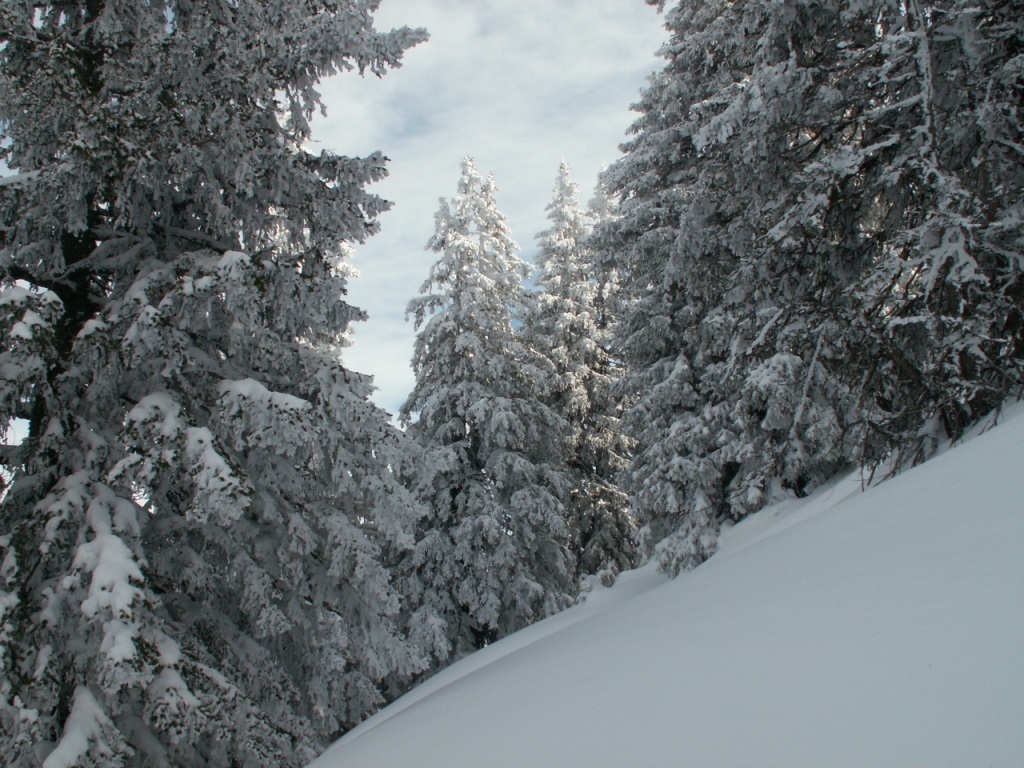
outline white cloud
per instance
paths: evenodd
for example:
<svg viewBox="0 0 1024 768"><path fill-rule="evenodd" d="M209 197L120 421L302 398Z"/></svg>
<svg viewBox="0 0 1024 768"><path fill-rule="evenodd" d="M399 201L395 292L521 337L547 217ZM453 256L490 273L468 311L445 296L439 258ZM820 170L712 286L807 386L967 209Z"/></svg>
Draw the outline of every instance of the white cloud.
<svg viewBox="0 0 1024 768"><path fill-rule="evenodd" d="M439 198L454 194L462 156L473 156L480 171L496 176L499 203L528 259L534 253L533 235L545 228L544 208L550 198L560 160L569 162L586 199L601 167L618 157L617 147L635 116L628 111L648 75L660 66L654 54L664 38L656 11L641 0L393 0L383 3L377 18L377 28L426 26L432 39L407 53L404 67L380 79L342 75L322 85L328 116L315 124L314 140L322 147L353 156L380 149L391 159L390 178L373 189L396 206L381 218L382 232L357 249L354 265L361 275L351 282L349 300L369 313L371 319L354 331L355 345L344 353L348 367L374 375L379 389L377 402L395 413L414 383L409 364L415 331L404 319L405 304L416 295L435 256L423 250L431 233Z"/></svg>

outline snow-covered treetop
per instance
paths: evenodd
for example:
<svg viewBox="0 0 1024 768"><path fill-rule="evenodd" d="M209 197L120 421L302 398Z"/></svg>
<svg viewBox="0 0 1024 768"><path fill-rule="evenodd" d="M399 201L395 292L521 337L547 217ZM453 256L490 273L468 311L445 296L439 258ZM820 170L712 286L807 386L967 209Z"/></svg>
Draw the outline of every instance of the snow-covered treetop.
<svg viewBox="0 0 1024 768"><path fill-rule="evenodd" d="M442 201L435 217L436 231L427 244L427 249L442 255L431 268L429 275L420 290L423 295L411 301L408 310L418 329L424 322L427 314L451 305L455 312L473 314L473 309L485 295L496 295L508 300L508 309L515 310L521 308L521 280L533 271L529 264L517 256L518 246L511 236L506 217L496 207L494 177L482 178L470 157L463 159L457 197Z"/></svg>
<svg viewBox="0 0 1024 768"><path fill-rule="evenodd" d="M561 162L552 201L545 208L551 226L537 235L539 249L537 259L540 270L539 284L553 297L580 302L588 302L590 295L577 295L581 290L588 294L591 286L588 277L589 268L582 256L582 245L590 230L590 223L586 214L580 209L577 199L579 191L578 186L571 178L569 165Z"/></svg>

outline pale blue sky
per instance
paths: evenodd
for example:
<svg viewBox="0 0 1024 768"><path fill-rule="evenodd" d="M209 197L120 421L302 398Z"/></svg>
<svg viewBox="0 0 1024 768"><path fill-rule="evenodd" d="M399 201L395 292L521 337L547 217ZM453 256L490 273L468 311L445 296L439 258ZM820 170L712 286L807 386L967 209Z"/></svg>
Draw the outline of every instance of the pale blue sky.
<svg viewBox="0 0 1024 768"><path fill-rule="evenodd" d="M547 227L543 211L551 196L560 161L569 162L585 203L590 198L599 169L619 157L618 146L636 115L629 111L648 75L660 66L655 54L665 37L657 11L642 0L384 0L377 16L379 28L426 26L432 39L407 53L404 67L380 79L349 74L334 78L321 87L329 115L315 124L313 150L324 148L351 155L381 149L390 159L391 177L373 190L396 204L381 220L382 232L357 249L353 264L361 274L350 283L349 301L369 312L370 320L356 327L353 346L344 352L347 367L374 375L379 389L375 401L395 414L413 385L410 361L415 330L404 319L405 305L417 292L436 256L424 250L440 198L454 195L462 156L472 156L480 172L495 175L498 201L526 258L533 258L535 234Z"/></svg>

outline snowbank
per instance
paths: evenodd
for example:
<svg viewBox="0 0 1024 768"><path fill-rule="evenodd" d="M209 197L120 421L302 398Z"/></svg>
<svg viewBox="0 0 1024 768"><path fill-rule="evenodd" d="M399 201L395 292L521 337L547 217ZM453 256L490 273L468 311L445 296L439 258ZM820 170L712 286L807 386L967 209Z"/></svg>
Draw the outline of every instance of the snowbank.
<svg viewBox="0 0 1024 768"><path fill-rule="evenodd" d="M624 576L612 590L596 589L586 603L514 635L449 668L345 736L310 768L587 766L748 766L788 768L1022 766L1024 755L1024 417L1017 417L897 478L862 492L859 477L843 478L809 499L768 509L727 532L721 552L699 568L669 583L648 568Z"/></svg>

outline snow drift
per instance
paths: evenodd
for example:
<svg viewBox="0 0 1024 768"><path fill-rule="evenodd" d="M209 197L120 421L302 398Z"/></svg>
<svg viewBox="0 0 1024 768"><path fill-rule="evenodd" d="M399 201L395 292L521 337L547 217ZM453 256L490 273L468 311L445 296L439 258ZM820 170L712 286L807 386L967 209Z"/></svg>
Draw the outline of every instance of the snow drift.
<svg viewBox="0 0 1024 768"><path fill-rule="evenodd" d="M769 508L725 533L721 552L697 569L668 582L648 568L624 575L610 591L597 587L583 604L507 638L447 669L346 735L310 767L315 768L599 766L801 767L1016 766L1024 762L1024 416L1018 410L1013 418L907 473L862 492L859 475L840 479L810 498Z"/></svg>

